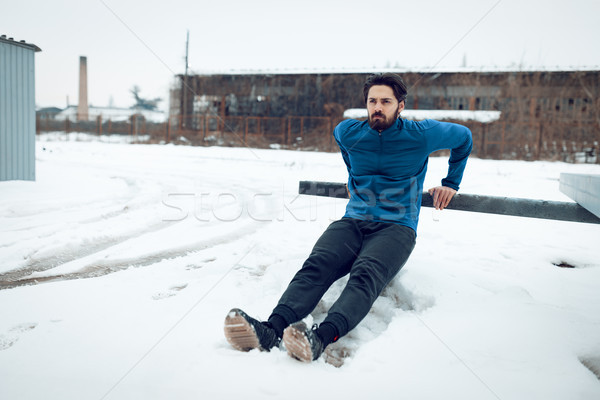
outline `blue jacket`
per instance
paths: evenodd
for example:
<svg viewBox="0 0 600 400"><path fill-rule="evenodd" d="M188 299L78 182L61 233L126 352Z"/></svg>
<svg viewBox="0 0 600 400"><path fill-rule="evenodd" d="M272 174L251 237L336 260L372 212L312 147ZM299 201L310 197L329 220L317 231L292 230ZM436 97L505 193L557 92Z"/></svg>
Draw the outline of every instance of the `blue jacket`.
<svg viewBox="0 0 600 400"><path fill-rule="evenodd" d="M470 130L462 125L432 120L416 121L398 119L395 124L380 133L370 128L367 121L344 120L334 128L334 137L338 144L349 173L348 186L350 197L344 217L368 220L397 223L417 230L420 207L429 154L440 149L451 149L448 174L442 181L442 185L458 190L469 154L472 148L472 139Z"/></svg>

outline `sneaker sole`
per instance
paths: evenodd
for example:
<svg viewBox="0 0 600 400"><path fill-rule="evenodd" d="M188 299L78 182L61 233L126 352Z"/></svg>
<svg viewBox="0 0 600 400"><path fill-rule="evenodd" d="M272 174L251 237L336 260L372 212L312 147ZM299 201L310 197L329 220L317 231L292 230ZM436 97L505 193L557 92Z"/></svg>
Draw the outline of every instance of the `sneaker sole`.
<svg viewBox="0 0 600 400"><path fill-rule="evenodd" d="M284 330L283 341L286 349L289 356L303 362L309 363L313 361L313 356L310 344L303 330L299 330L294 326L289 326Z"/></svg>
<svg viewBox="0 0 600 400"><path fill-rule="evenodd" d="M227 340L231 346L240 351L249 351L256 348L260 348L260 344L254 329L244 317L239 313L237 309L232 309L225 318L224 327L224 333Z"/></svg>

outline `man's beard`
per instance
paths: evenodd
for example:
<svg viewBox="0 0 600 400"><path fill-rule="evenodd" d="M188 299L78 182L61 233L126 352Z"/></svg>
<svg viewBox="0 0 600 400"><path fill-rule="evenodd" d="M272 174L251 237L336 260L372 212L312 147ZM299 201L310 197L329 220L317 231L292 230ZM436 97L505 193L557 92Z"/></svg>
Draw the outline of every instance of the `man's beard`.
<svg viewBox="0 0 600 400"><path fill-rule="evenodd" d="M387 129L392 126L395 122L397 118L389 118L382 113L378 112L371 115L369 115L368 122L371 128L380 132ZM372 119L376 116L382 116L384 119ZM399 116L398 115L399 106L393 115Z"/></svg>

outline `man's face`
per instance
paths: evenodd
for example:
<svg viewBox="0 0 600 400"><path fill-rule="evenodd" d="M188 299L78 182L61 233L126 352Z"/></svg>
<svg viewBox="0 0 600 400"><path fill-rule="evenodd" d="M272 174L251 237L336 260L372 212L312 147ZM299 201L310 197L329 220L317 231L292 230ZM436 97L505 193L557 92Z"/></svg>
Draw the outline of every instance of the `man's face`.
<svg viewBox="0 0 600 400"><path fill-rule="evenodd" d="M404 100L400 104L396 98L391 87L383 85L374 85L369 90L367 98L368 122L371 127L372 128L380 132L388 128L394 124L400 113L404 108Z"/></svg>

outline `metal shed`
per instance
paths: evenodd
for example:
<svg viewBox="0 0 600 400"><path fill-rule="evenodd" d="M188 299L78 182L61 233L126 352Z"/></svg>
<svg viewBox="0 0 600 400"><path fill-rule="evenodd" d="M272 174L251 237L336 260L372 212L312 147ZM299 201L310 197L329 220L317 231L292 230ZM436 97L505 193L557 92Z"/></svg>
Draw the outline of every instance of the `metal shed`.
<svg viewBox="0 0 600 400"><path fill-rule="evenodd" d="M0 40L0 181L13 180L35 180L35 75L34 58L35 52L42 51L38 46L1 35Z"/></svg>

